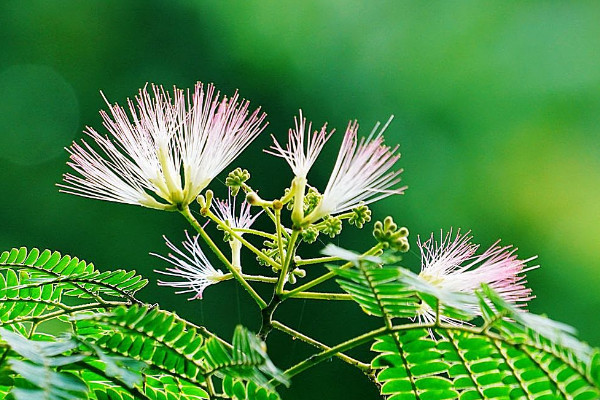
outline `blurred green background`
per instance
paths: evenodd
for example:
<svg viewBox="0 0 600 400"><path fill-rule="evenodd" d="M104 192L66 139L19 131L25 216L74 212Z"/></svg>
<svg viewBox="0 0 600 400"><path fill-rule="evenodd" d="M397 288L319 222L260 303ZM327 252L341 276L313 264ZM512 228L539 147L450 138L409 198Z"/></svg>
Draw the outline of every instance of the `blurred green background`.
<svg viewBox="0 0 600 400"><path fill-rule="evenodd" d="M323 190L347 120L358 119L365 135L377 121L396 115L386 135L388 143L401 143L403 182L410 187L405 195L383 200L372 207L377 218L390 214L411 230L412 249L404 264L419 268L416 236L451 228L472 229L476 241L487 247L500 237L504 243L518 245L521 258L538 255L541 268L528 274L536 296L529 309L573 325L589 343L600 346L600 254L597 250L600 226L600 2L495 2L226 1L56 1L0 0L0 248L25 245L54 249L94 262L99 268L133 267L151 277L151 285L140 294L145 301L156 302L229 338L234 325L241 322L257 330L257 315L244 292L227 283L207 289L204 301L189 302L168 288L157 288L152 270L166 266L148 252L167 252L161 235L180 241L187 224L177 215L60 194L55 186L67 170L65 145L81 137L86 124L102 131L98 110L105 107L99 91L121 104L147 82L190 87L197 81L213 82L227 95L236 90L268 113L269 129L230 167L242 166L254 172L252 182L266 198L279 195L292 176L284 162L261 152L270 142L267 132L283 138L300 108L318 127L326 121L338 130L308 181ZM331 344L375 325L352 304L327 304L292 300L284 307L289 312L284 321ZM286 399L378 398L375 388L358 373L335 360L296 378L292 387L282 393ZM285 368L311 350L274 333L269 344L277 364ZM361 233L348 226L335 242L342 246L365 250L369 227ZM217 180L212 187L219 195L226 191Z"/></svg>

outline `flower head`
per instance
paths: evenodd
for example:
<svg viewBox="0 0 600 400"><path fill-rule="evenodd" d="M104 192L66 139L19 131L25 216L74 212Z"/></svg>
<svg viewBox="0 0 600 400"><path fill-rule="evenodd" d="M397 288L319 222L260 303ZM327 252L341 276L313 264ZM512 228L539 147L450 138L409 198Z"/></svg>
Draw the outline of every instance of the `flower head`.
<svg viewBox="0 0 600 400"><path fill-rule="evenodd" d="M421 258L422 266L419 276L431 284L448 291L453 292L472 294L485 283L501 295L504 300L518 307L524 307L528 301L534 298L530 288L525 287L526 281L525 273L539 266L527 267L526 263L537 257L533 257L525 260L519 260L516 253L517 249L511 246L500 246L498 241L481 254L476 254L479 245L471 243L472 238L470 231L463 235L458 232L454 238L451 231L444 236L440 232L440 243L436 242L433 233L427 241L423 242L418 238L418 245L421 251ZM430 322L435 321L435 312L427 305L423 304L418 318ZM475 315L481 314L476 304L468 305L470 314ZM460 322L448 317L441 317L444 321L452 323Z"/></svg>
<svg viewBox="0 0 600 400"><path fill-rule="evenodd" d="M250 227L262 212L262 211L254 215L251 214L251 206L245 199L239 207L239 214L236 209L236 195L232 199L230 191L226 200L214 199L211 204L211 207L214 213L220 220L224 221L233 229L245 229ZM242 235L243 231L238 234Z"/></svg>
<svg viewBox="0 0 600 400"><path fill-rule="evenodd" d="M201 299L205 288L220 281L223 273L212 266L202 251L198 242L199 235L191 238L186 230L186 240L182 242L183 250L181 250L174 245L165 237L166 244L173 252L166 257L156 254L152 254L166 261L175 266L175 268L168 268L164 271L160 270L155 270L155 272L165 275L183 279L182 281L158 281L158 285L163 286L168 286L183 289L175 293L196 293L190 300Z"/></svg>
<svg viewBox="0 0 600 400"><path fill-rule="evenodd" d="M299 119L294 117L295 129L289 129L288 142L284 149L273 135L274 145L270 146L272 150L265 150L267 153L284 158L292 169L296 177L305 178L321 151L323 147L334 131L327 132L327 124L324 124L320 131L316 130L311 134L312 128L312 123L311 121L306 129L306 118L304 118L300 109Z"/></svg>
<svg viewBox="0 0 600 400"><path fill-rule="evenodd" d="M392 117L377 134L378 123L367 138L357 139L358 124L356 121L349 123L332 173L319 205L307 218L312 222L330 214L344 212L356 207L361 203L368 204L393 194L402 194L407 187L394 188L400 181L401 170L391 171L400 156L397 152L398 146L392 148L384 144L383 133L391 122Z"/></svg>
<svg viewBox="0 0 600 400"><path fill-rule="evenodd" d="M145 206L160 209L170 208L191 203L216 175L235 159L265 127L265 114L258 109L249 114L249 101L240 101L237 92L229 99L216 93L213 85L204 86L198 82L193 92L174 88L172 95L161 86L152 85L150 93L145 86L133 100L128 100L129 115L119 104L108 104L109 112L101 111L104 126L113 138L101 135L89 126L86 132L100 148L99 152L83 140L81 144L74 143L68 150L71 155L69 164L77 174L68 173L64 175L65 184L60 185L64 192L97 199Z"/></svg>

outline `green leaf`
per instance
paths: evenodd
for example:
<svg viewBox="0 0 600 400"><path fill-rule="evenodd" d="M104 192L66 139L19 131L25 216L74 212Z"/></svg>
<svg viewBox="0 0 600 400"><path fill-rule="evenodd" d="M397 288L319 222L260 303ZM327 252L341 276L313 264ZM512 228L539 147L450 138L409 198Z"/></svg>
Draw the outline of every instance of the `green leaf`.
<svg viewBox="0 0 600 400"><path fill-rule="evenodd" d="M358 262L358 269L343 269L336 267L328 267L340 277L337 282L343 290L352 296L353 300L359 304L365 313L379 317L394 318L416 317L419 304L414 292L409 286L399 280L400 274L399 269L392 267L380 267L376 264L364 260Z"/></svg>
<svg viewBox="0 0 600 400"><path fill-rule="evenodd" d="M226 347L219 339L213 337L209 339L204 347L205 362L207 366L207 374L213 374L216 372L230 376L239 380L243 380L252 381L267 389L271 389L268 381L273 380L288 386L289 382L285 376L271 361L266 352L265 345L253 334L245 328L241 326L237 326L235 330L231 348Z"/></svg>
<svg viewBox="0 0 600 400"><path fill-rule="evenodd" d="M598 353L580 352L588 346L579 342L571 335L573 329L545 318L516 310L505 302L489 288L485 288L485 295L481 294L481 306L486 322L482 328L436 323L424 325L410 324L398 327L396 331L377 338L371 349L378 354L372 361L371 366L376 371L375 380L380 388L381 394L391 399L473 399L503 398L548 399L595 399L600 397L600 389L598 385ZM538 329L534 330L530 323L535 323ZM560 343L568 343L567 348Z"/></svg>
<svg viewBox="0 0 600 400"><path fill-rule="evenodd" d="M143 361L167 374L172 373L195 382L202 382L204 365L197 357L208 334L194 326L182 320L174 314L155 308L135 306L122 306L107 314L96 314L77 321L77 330L80 335L113 353Z"/></svg>
<svg viewBox="0 0 600 400"><path fill-rule="evenodd" d="M9 347L14 354L8 353L8 364L13 373L18 374L30 387L17 386L12 389L11 394L18 400L41 398L50 400L87 399L87 386L78 378L69 373L56 371L55 367L64 367L81 361L85 356L74 352L78 346L77 342L68 338L58 341L35 341L27 339L19 334L0 327L0 337Z"/></svg>

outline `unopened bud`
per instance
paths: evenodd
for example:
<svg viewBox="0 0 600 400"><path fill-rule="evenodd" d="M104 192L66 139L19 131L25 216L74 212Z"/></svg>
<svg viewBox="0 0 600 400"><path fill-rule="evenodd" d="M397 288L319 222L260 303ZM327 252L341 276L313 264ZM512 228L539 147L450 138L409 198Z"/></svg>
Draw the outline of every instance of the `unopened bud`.
<svg viewBox="0 0 600 400"><path fill-rule="evenodd" d="M386 249L388 247L401 252L407 252L410 246L407 237L409 233L408 229L405 227L398 228L397 224L393 221L392 217L389 216L384 219L384 222L378 221L374 224L373 235Z"/></svg>
<svg viewBox="0 0 600 400"><path fill-rule="evenodd" d="M254 192L251 192L246 195L246 201L251 205L256 206L261 204L262 203L262 199Z"/></svg>

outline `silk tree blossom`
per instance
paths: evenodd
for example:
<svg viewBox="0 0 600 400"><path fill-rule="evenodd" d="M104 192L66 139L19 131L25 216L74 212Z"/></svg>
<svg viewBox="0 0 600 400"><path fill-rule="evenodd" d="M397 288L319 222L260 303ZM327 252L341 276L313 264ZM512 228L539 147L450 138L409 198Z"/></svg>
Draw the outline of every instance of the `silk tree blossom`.
<svg viewBox="0 0 600 400"><path fill-rule="evenodd" d="M534 298L531 289L526 287L526 280L525 273L540 266L527 267L527 262L532 261L535 257L520 261L516 253L517 249L511 246L500 246L498 241L481 254L476 254L479 245L471 243L472 238L470 231L463 235L458 231L454 239L450 230L445 236L440 231L440 243L436 241L433 234L424 243L418 238L418 245L420 249L422 266L419 276L431 284L450 292L472 294L481 287L482 282L487 284L508 302L518 307L524 307L528 301ZM418 317L420 321L431 322L435 321L435 311L423 302ZM475 304L466 304L469 314L477 316L481 315L479 307ZM463 322L444 316L440 316L443 321L454 324L458 324Z"/></svg>
<svg viewBox="0 0 600 400"><path fill-rule="evenodd" d="M253 216L251 213L251 206L245 199L240 206L239 213L236 210L236 195L232 199L230 191L227 200L214 199L211 205L214 215L235 230L240 229L249 229L254 222L262 212L261 211ZM241 270L241 254L242 244L239 240L232 236L226 235L232 251L232 265L239 270ZM241 237L244 232L237 232Z"/></svg>
<svg viewBox="0 0 600 400"><path fill-rule="evenodd" d="M310 169L316 160L325 144L334 132L334 129L327 133L327 124L324 124L320 131L316 129L311 135L312 127L311 121L306 128L306 118L304 118L300 109L299 118L294 117L295 129L290 129L288 135L288 141L285 147L281 146L274 135L271 135L275 144L271 146L271 150L264 150L265 152L285 159L294 173L296 177L305 179Z"/></svg>
<svg viewBox="0 0 600 400"><path fill-rule="evenodd" d="M236 209L236 195L232 199L230 191L226 200L214 199L211 204L212 211L219 219L225 222L233 229L245 229L250 228L257 218L262 214L262 210L258 213L254 215L251 214L251 206L248 202L244 200L239 207L239 213ZM243 232L239 232L240 236L243 235Z"/></svg>
<svg viewBox="0 0 600 400"><path fill-rule="evenodd" d="M68 150L71 156L68 164L74 169L75 174L68 173L64 175L65 184L60 185L63 192L96 199L139 205L160 209L172 209L190 204L208 184L249 145L266 126L264 122L265 114L258 109L250 114L248 101L240 101L237 92L230 98L221 97L212 84L205 88L201 83L197 83L193 91L174 88L172 95L161 86L152 85L149 92L145 86L133 100L128 99L128 114L124 107L107 103L109 112L101 111L104 126L112 137L103 136L89 126L85 132L98 146L100 152L84 141L80 144L74 142Z"/></svg>
<svg viewBox="0 0 600 400"><path fill-rule="evenodd" d="M327 132L327 124L324 124L320 131L316 129L311 135L312 127L311 121L306 128L306 119L303 117L301 109L299 118L294 118L295 129L289 129L288 141L284 149L273 135L274 145L271 146L271 150L264 150L268 153L285 159L294 172L295 178L293 179L290 191L290 198L294 198L294 206L291 216L292 222L296 225L301 225L304 218L304 213L303 208L305 191L307 182L307 174L319 155L323 147L335 130Z"/></svg>
<svg viewBox="0 0 600 400"><path fill-rule="evenodd" d="M313 222L328 215L348 211L362 203L368 204L394 194L403 194L406 187L395 187L400 181L402 169L392 170L401 155L397 151L399 146L391 147L384 144L383 134L391 122L392 116L377 134L380 124L378 122L369 136L358 140L357 135L359 124L355 121L349 123L332 173L320 203L311 214L306 217L306 222Z"/></svg>
<svg viewBox="0 0 600 400"><path fill-rule="evenodd" d="M186 240L182 242L183 250L179 249L164 236L166 244L173 252L168 254L167 257L153 253L152 255L156 256L166 261L175 266L175 268L168 268L165 270L155 270L155 272L165 275L182 279L179 281L165 281L159 280L157 285L164 286L168 286L181 289L175 294L188 293L196 293L188 300L202 299L203 291L210 285L220 282L223 277L223 273L212 266L203 252L198 242L199 236L190 237L186 230Z"/></svg>

